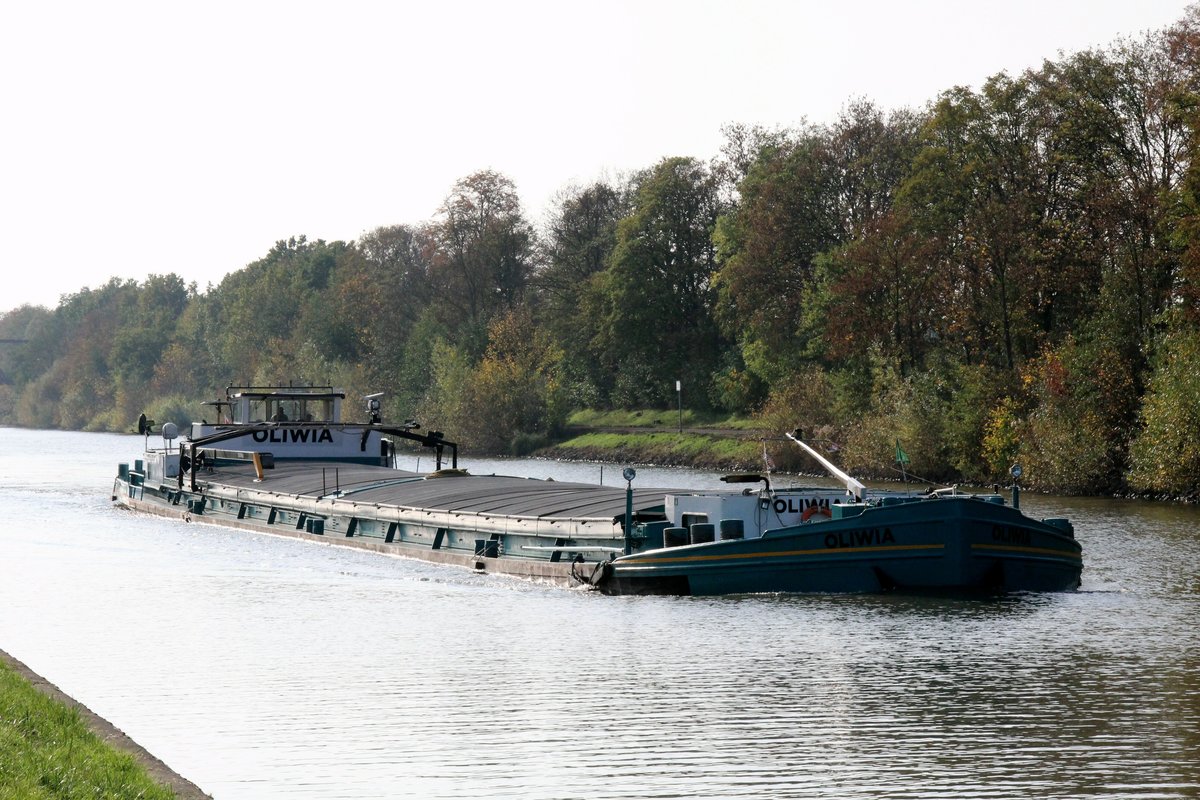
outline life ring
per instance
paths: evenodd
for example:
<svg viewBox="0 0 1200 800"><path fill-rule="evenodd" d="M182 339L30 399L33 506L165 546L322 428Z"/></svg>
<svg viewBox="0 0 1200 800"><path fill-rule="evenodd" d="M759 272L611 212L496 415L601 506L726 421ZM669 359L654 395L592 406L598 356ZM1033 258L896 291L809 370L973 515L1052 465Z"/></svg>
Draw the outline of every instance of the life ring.
<svg viewBox="0 0 1200 800"><path fill-rule="evenodd" d="M811 517L818 514L825 516L827 518L831 518L831 512L829 508L821 506L813 505L805 509L800 520L805 523L809 522Z"/></svg>

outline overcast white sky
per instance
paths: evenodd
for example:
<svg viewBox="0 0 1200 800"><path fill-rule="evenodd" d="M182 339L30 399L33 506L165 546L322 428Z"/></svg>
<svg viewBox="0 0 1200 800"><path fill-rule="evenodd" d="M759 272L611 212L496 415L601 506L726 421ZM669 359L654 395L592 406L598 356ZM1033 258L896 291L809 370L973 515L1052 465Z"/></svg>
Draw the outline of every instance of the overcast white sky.
<svg viewBox="0 0 1200 800"><path fill-rule="evenodd" d="M363 2L6 2L0 10L0 215L3 229L0 312L28 303L56 306L61 294L101 285L113 276L138 279L173 271L203 288L266 254L275 242L295 235L347 241L381 225L430 220L456 180L480 169L492 168L514 179L530 220L543 220L553 194L567 184L651 165L667 155L715 156L725 122L789 125L831 121L849 98L867 97L886 109L920 107L952 85L975 86L1002 69L1014 74L1058 56L1165 27L1181 18L1187 2L1155 0L942 0L817 2L682 0Z"/></svg>

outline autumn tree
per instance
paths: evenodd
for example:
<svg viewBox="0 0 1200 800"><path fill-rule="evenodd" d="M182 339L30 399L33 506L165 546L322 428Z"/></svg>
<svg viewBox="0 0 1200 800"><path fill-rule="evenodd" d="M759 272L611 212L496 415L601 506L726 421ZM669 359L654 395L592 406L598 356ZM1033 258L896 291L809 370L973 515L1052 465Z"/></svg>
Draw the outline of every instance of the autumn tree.
<svg viewBox="0 0 1200 800"><path fill-rule="evenodd" d="M1179 253L1178 275L1173 283L1169 310L1155 319L1160 328L1155 338L1150 371L1139 414L1137 429L1130 446L1130 485L1139 491L1194 497L1200 487L1200 380L1200 157L1200 5L1191 5L1182 19L1166 33L1166 51L1176 75L1169 105L1182 125L1182 152L1172 159L1172 167L1182 172L1168 232Z"/></svg>
<svg viewBox="0 0 1200 800"><path fill-rule="evenodd" d="M465 352L442 341L434 346L433 380L422 416L431 424L454 432L454 437L462 443L486 452L522 454L545 443L564 424L568 408L562 378L562 352L545 331L537 328L527 307L519 307L495 318L489 327L487 348L482 359L474 366Z"/></svg>
<svg viewBox="0 0 1200 800"><path fill-rule="evenodd" d="M863 356L872 347L879 347L886 356L897 359L903 373L908 374L924 365L925 355L939 340L947 304L947 284L927 241L913 232L910 219L904 210L892 210L864 225L860 235L843 247L832 252L828 260L830 282L824 329L828 356L834 360Z"/></svg>
<svg viewBox="0 0 1200 800"><path fill-rule="evenodd" d="M1086 450L1058 448L1057 460L1068 454L1062 466L1080 486L1120 489L1136 433L1139 410L1164 327L1185 317L1168 313L1177 305L1181 278L1179 240L1171 236L1169 225L1187 194L1183 182L1188 168L1185 102L1188 82L1186 66L1172 57L1170 43L1162 34L1152 34L1138 41L1123 41L1106 51L1084 53L1042 70L1059 112L1055 144L1064 176L1069 176L1081 220L1086 221L1086 246L1079 250L1092 256L1094 267L1090 312L1070 322L1071 336L1051 353L1074 371L1065 402L1041 403L1031 418L1046 430L1078 429L1076 443L1092 442ZM1170 372L1157 378L1169 396L1173 383ZM1080 414L1087 415L1087 426L1076 427ZM1155 412L1141 418L1153 426ZM1157 359L1161 370L1173 360Z"/></svg>
<svg viewBox="0 0 1200 800"><path fill-rule="evenodd" d="M486 327L492 316L512 309L522 300L534 265L535 235L523 214L515 186L509 178L490 170L475 173L458 181L442 205L431 232L436 245L430 266L436 288L433 300L443 311L445 323L468 343L468 349L479 351L486 341Z"/></svg>

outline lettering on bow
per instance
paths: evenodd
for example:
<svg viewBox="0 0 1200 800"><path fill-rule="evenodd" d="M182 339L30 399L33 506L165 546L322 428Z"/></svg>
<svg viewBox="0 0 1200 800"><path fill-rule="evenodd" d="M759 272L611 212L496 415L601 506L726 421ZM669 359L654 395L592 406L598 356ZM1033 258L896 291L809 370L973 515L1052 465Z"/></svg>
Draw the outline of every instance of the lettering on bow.
<svg viewBox="0 0 1200 800"><path fill-rule="evenodd" d="M824 543L827 548L849 548L895 544L896 540L890 528L871 528L831 533L825 536Z"/></svg>

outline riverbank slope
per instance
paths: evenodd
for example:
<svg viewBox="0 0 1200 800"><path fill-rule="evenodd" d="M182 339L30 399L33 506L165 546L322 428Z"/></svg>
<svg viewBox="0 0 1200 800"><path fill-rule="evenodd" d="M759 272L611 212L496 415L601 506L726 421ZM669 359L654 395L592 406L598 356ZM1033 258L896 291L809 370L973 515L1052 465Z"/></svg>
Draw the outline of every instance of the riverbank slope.
<svg viewBox="0 0 1200 800"><path fill-rule="evenodd" d="M0 725L6 729L0 739L10 735L22 738L22 747L3 747L7 754L0 761L0 794L7 796L27 796L30 781L43 788L58 787L45 796L66 797L173 797L182 800L211 800L211 796L177 773L114 726L71 697L16 658L0 650L0 701ZM69 747L66 757L61 753L62 741L55 741L42 748L23 729L34 729L42 736L60 726L74 727L73 720L61 718L75 712L99 747ZM35 692L50 701L50 705L37 703L30 693ZM69 730L66 737L84 739L78 732ZM134 762L132 770L126 758Z"/></svg>

